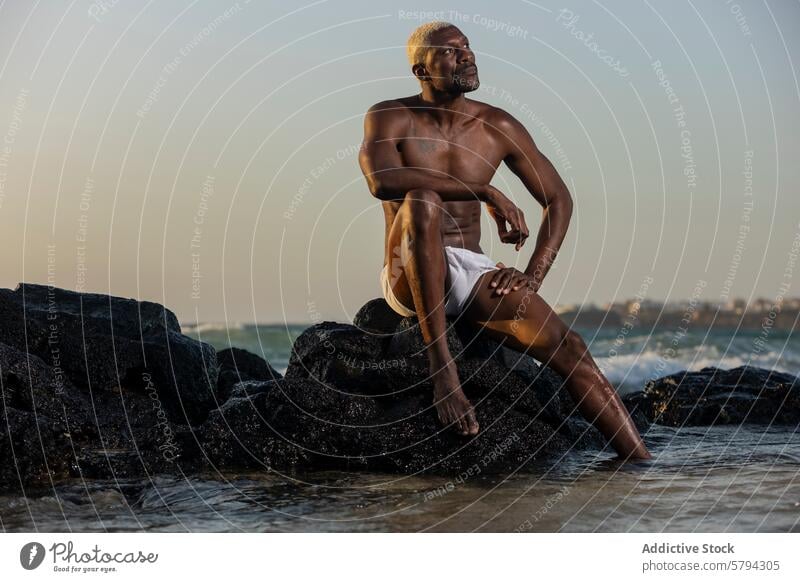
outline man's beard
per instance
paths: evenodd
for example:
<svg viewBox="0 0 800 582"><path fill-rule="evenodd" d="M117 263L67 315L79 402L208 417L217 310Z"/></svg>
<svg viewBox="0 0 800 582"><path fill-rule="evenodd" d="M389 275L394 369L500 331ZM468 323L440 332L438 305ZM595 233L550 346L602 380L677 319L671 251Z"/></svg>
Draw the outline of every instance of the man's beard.
<svg viewBox="0 0 800 582"><path fill-rule="evenodd" d="M478 89L480 82L476 75L464 76L454 75L453 80L453 84L454 88L463 93L474 91Z"/></svg>

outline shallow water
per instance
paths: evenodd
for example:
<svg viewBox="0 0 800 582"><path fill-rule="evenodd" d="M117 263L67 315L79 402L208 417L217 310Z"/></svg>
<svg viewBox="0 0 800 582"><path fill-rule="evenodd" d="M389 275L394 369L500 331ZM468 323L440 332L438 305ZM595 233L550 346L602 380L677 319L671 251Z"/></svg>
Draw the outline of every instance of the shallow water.
<svg viewBox="0 0 800 582"><path fill-rule="evenodd" d="M0 497L0 523L4 531L63 531L86 532L121 531L270 531L396 531L677 532L800 532L800 438L796 427L749 427L694 427L679 429L655 427L643 436L655 459L646 462L620 463L609 453L570 453L559 462L534 473L492 476L478 474L467 478L395 475L331 471L249 474L165 476L125 481L75 481L45 492L29 492L28 498Z"/></svg>

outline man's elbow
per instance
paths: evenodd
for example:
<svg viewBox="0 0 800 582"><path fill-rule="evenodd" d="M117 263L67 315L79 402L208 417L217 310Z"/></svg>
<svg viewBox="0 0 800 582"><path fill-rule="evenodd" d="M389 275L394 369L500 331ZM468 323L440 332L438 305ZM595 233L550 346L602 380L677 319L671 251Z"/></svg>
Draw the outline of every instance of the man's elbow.
<svg viewBox="0 0 800 582"><path fill-rule="evenodd" d="M574 203L573 204L573 199L569 191L565 188L555 197L553 201L564 213L568 217L572 215Z"/></svg>
<svg viewBox="0 0 800 582"><path fill-rule="evenodd" d="M382 180L378 178L373 176L367 178L367 184L371 195L376 198L380 200L385 200L385 185Z"/></svg>
<svg viewBox="0 0 800 582"><path fill-rule="evenodd" d="M573 199L569 191L565 189L563 197L564 203L568 217L572 215L574 204Z"/></svg>
<svg viewBox="0 0 800 582"><path fill-rule="evenodd" d="M372 196L382 201L395 201L402 200L404 196L404 193L400 193L391 183L391 181L383 177L380 178L372 177L367 180L369 190Z"/></svg>
<svg viewBox="0 0 800 582"><path fill-rule="evenodd" d="M549 201L544 206L545 211L547 211L550 216L559 216L564 223L569 225L573 212L573 206L574 206L572 197L568 190L565 189L558 194L550 197Z"/></svg>

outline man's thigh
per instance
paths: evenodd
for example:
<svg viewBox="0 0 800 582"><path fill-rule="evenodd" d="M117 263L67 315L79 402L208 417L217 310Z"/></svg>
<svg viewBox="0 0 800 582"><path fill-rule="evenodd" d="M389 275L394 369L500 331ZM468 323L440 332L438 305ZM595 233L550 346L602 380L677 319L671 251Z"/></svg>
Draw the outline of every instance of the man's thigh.
<svg viewBox="0 0 800 582"><path fill-rule="evenodd" d="M480 277L473 290L464 313L466 319L485 330L488 334L498 339L506 339L508 346L523 351L532 348L538 350L554 348L562 341L569 328L538 293L524 287L504 295L498 296L490 285L493 271L489 271Z"/></svg>
<svg viewBox="0 0 800 582"><path fill-rule="evenodd" d="M411 237L409 231L408 236L404 236L406 227L411 222L406 215L409 211L404 202L400 207L394 218L388 237L387 250L389 254L389 281L396 298L404 305L410 309L415 311L413 296L406 271L407 264L411 259L412 254L409 245ZM446 254L441 243L441 232L438 237L432 237L439 241L438 245L445 264L445 279L443 289L445 294L450 288L450 277ZM421 271L427 268L424 262L417 267Z"/></svg>

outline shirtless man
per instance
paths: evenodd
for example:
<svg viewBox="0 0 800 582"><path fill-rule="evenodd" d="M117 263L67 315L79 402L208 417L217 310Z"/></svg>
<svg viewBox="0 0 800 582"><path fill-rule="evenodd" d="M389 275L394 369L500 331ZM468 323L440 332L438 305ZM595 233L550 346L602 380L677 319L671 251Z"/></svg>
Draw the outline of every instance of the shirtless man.
<svg viewBox="0 0 800 582"><path fill-rule="evenodd" d="M440 422L455 426L463 436L478 434L479 424L474 410L462 390L456 367L446 343L446 315L463 317L509 347L528 353L560 374L583 416L600 430L622 459L650 459L650 455L617 392L599 370L581 337L567 326L537 293L565 237L573 207L570 192L552 165L538 149L525 127L506 111L463 96L480 85L474 55L464 34L451 23L434 22L421 25L409 38L407 50L412 72L422 85L419 95L383 101L369 108L365 118L365 134L359 160L371 194L381 200L385 215L385 259L381 279L384 296L393 309L402 315L418 317L429 360L435 405ZM481 202L497 224L500 240L521 250L529 234L522 210L489 182L503 161L545 209L533 252L524 272L490 260L479 247Z"/></svg>

